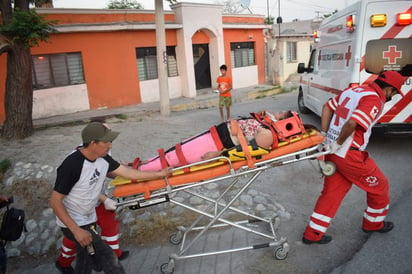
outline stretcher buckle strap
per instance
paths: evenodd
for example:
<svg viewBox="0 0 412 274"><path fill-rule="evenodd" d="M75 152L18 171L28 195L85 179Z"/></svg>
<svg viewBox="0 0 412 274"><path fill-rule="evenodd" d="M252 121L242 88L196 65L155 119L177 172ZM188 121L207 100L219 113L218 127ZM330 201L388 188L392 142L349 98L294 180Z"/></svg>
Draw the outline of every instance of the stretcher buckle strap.
<svg viewBox="0 0 412 274"><path fill-rule="evenodd" d="M254 161L248 148L248 144L244 135L238 124L237 120L230 120L230 122L232 134L236 135L239 141L246 158L249 169L250 168L254 167L255 161Z"/></svg>
<svg viewBox="0 0 412 274"><path fill-rule="evenodd" d="M132 164L132 168L135 169L137 169L139 166L140 162L140 158L138 157L136 158L135 158Z"/></svg>
<svg viewBox="0 0 412 274"><path fill-rule="evenodd" d="M188 164L188 163L185 157L183 152L181 143L179 143L175 145L175 151L179 161L179 166L184 166ZM186 173L190 172L190 168L185 168L184 171Z"/></svg>
<svg viewBox="0 0 412 274"><path fill-rule="evenodd" d="M209 131L210 131L212 138L213 139L218 150L222 150L224 147L222 141L220 139L219 135L217 131L216 126L212 126L214 127L211 127Z"/></svg>
<svg viewBox="0 0 412 274"><path fill-rule="evenodd" d="M167 164L166 156L165 152L163 148L159 149L158 150L159 158L162 168L164 168L168 167L168 162Z"/></svg>

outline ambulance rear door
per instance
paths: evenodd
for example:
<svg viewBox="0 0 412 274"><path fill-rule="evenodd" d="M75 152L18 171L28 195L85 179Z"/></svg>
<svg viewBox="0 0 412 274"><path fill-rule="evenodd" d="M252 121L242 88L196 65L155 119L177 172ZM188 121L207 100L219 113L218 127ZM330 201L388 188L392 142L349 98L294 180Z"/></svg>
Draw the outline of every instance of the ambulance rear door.
<svg viewBox="0 0 412 274"><path fill-rule="evenodd" d="M388 1L365 1L364 5L365 15L362 22L358 22L363 26L362 31L362 37L361 50L363 54L362 58L363 62L360 68L361 83L368 83L374 80L380 72L387 70L394 70L399 72L405 76L409 76L402 87L403 97L399 95L394 96L392 100L386 104L382 116L376 125L392 132L403 131L408 131L412 130L412 67L412 22L411 18L412 10L412 2L407 0L401 1ZM399 18L401 15L405 15L405 19Z"/></svg>

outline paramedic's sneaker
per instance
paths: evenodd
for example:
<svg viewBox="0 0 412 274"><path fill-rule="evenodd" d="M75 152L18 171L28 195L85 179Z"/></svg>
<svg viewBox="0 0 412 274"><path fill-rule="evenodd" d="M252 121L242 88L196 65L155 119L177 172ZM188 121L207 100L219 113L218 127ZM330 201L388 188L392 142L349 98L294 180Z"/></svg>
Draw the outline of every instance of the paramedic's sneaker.
<svg viewBox="0 0 412 274"><path fill-rule="evenodd" d="M75 273L73 268L72 266L64 267L60 265L58 261L57 260L55 264L56 268L61 272L59 273L66 274L73 274Z"/></svg>
<svg viewBox="0 0 412 274"><path fill-rule="evenodd" d="M329 243L332 239L332 237L328 235L323 235L320 240L316 241L312 241L307 239L303 237L302 240L303 243L307 244L311 244L315 243L320 244L325 244Z"/></svg>
<svg viewBox="0 0 412 274"><path fill-rule="evenodd" d="M120 261L127 259L129 256L129 251L122 251L122 253L118 258L119 262Z"/></svg>
<svg viewBox="0 0 412 274"><path fill-rule="evenodd" d="M384 224L382 228L378 230L370 230L362 229L364 232L369 233L377 232L382 233L386 233L390 231L394 228L394 224L391 222L384 222Z"/></svg>

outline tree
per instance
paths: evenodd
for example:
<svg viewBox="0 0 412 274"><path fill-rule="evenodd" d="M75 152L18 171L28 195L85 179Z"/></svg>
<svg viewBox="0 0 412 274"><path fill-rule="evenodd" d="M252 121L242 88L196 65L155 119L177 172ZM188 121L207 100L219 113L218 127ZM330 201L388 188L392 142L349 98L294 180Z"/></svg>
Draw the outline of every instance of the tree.
<svg viewBox="0 0 412 274"><path fill-rule="evenodd" d="M223 6L223 13L228 14L237 14L242 12L246 9L242 7L241 4L240 0L225 0L221 3Z"/></svg>
<svg viewBox="0 0 412 274"><path fill-rule="evenodd" d="M53 5L53 0L35 0L35 7L38 8L51 8L55 7Z"/></svg>
<svg viewBox="0 0 412 274"><path fill-rule="evenodd" d="M134 0L114 0L110 1L107 8L110 9L143 9L143 7L141 4Z"/></svg>
<svg viewBox="0 0 412 274"><path fill-rule="evenodd" d="M30 0L0 0L0 10L3 23L0 27L0 54L7 53L7 70L5 92L5 105L6 119L3 125L2 137L6 139L22 139L31 135L33 130L32 118L33 98L32 73L32 65L30 48L38 45L38 41L46 41L49 37L50 33L55 32L52 26L56 21L47 21L44 17L39 15L33 10L29 9Z"/></svg>

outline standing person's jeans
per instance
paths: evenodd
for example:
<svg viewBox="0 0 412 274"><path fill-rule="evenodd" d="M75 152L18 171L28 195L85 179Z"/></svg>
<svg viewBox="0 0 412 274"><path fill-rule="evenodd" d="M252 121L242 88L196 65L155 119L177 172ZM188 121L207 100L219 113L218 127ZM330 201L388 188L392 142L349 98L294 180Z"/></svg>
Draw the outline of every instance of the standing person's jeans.
<svg viewBox="0 0 412 274"><path fill-rule="evenodd" d="M93 243L95 254L90 256L86 248L81 247L79 243L75 240L74 236L69 229L65 228L61 228L64 235L65 236L76 243L77 256L76 260L75 273L78 274L90 274L94 268L99 271L103 270L104 273L117 274L124 274L125 272L112 248L103 241L100 236L91 230L92 226L96 227L96 224L90 224L85 226L81 226L81 228L90 231L93 239Z"/></svg>

